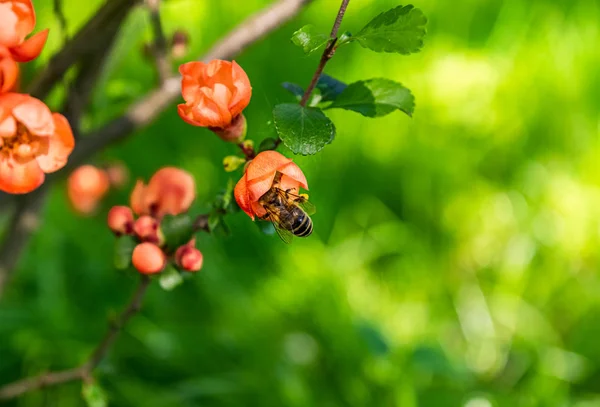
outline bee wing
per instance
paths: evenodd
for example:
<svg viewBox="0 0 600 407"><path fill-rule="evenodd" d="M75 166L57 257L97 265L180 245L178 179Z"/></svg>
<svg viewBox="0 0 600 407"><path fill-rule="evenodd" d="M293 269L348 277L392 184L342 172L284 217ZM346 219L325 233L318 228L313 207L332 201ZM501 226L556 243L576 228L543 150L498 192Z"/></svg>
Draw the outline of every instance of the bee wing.
<svg viewBox="0 0 600 407"><path fill-rule="evenodd" d="M279 221L279 217L276 213L266 206L264 207L268 214L267 220L271 221L277 233L281 239L284 243L289 244L292 242L294 236L293 233L281 227Z"/></svg>
<svg viewBox="0 0 600 407"><path fill-rule="evenodd" d="M316 213L316 209L315 205L308 201L308 199L304 196L293 194L295 193L288 192L279 188L275 188L277 189L277 193L281 195L285 202L286 201L291 200L295 204L305 211L308 216L312 215Z"/></svg>

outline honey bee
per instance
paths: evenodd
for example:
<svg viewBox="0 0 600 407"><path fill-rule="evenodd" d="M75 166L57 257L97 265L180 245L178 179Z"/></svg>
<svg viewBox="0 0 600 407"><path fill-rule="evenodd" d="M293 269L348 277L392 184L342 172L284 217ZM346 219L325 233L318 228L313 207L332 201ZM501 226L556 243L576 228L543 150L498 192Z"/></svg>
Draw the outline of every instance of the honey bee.
<svg viewBox="0 0 600 407"><path fill-rule="evenodd" d="M271 221L280 238L286 243L291 243L294 236L303 237L309 236L313 230L313 222L309 215L315 213L315 208L313 204L307 201L307 197L294 194L289 190L284 190L280 188L280 183L282 174L277 172L270 190L261 197L258 202L266 210L266 214L261 219Z"/></svg>

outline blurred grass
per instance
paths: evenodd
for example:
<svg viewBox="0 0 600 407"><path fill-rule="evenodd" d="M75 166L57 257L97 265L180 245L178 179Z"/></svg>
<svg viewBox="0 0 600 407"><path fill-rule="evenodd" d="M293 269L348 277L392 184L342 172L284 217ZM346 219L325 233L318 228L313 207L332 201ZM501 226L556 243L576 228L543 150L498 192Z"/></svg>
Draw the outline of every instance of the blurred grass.
<svg viewBox="0 0 600 407"><path fill-rule="evenodd" d="M472 0L457 2L426 0L415 3L429 18L427 43L422 53L410 57L374 53L353 45L340 50L325 71L344 82L383 76L402 82L416 94L417 108L413 120L398 113L374 120L343 111L330 111L339 134L318 156L294 158L305 171L317 209L314 236L285 247L276 237L262 235L242 212L228 219L234 235L223 240L204 235L198 240L205 259L204 271L170 294L153 286L141 314L131 322L98 372L99 383L108 391L111 406L561 406L600 407L600 291L598 246L600 242L600 95L600 55L593 45L600 41L600 4L584 0ZM104 212L93 218L79 218L70 211L62 184L53 191L42 228L32 242L0 307L0 384L47 369L70 367L84 360L106 329L107 315L121 309L136 282L134 273L116 273L111 266L112 237L104 225ZM221 170L221 158L236 151L204 130L185 125L171 108L153 125L103 154L102 158L124 160L135 177L147 178L162 165L177 165L194 173L198 183L198 205L205 208L230 176ZM249 74L255 92L247 113L250 137L257 141L272 134L268 123L273 104L292 100L279 85L283 80L307 84L319 57L306 57L288 41L292 31L309 22L328 31L338 6L336 1L317 0L298 18L236 58ZM149 37L146 15L140 10L132 15L111 61L109 74L101 81L87 125L92 126L118 114L131 101L155 85L153 71L139 51ZM192 35L190 58L198 55L243 18L267 4L268 0L234 2L167 0L163 8L167 33L182 27ZM9 406L82 406L78 383L27 395ZM356 0L351 3L341 30L357 31L369 17L398 4L386 0ZM60 47L61 39L50 1L37 0L38 26L53 30L39 66ZM71 35L102 2L63 0ZM128 190L112 195L106 205L128 202Z"/></svg>

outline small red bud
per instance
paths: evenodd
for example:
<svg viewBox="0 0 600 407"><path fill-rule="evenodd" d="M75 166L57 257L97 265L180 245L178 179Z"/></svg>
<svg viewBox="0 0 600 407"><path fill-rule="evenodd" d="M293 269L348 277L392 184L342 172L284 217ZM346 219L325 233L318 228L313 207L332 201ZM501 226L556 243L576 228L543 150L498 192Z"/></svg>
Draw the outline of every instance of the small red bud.
<svg viewBox="0 0 600 407"><path fill-rule="evenodd" d="M191 272L195 272L200 270L203 264L203 256L201 252L196 248L188 244L182 246L178 248L175 254L175 258L176 264L184 270Z"/></svg>
<svg viewBox="0 0 600 407"><path fill-rule="evenodd" d="M131 234L133 231L133 215L132 211L129 207L123 206L115 206L110 209L107 218L107 222L109 227L114 233L118 235L125 234Z"/></svg>
<svg viewBox="0 0 600 407"><path fill-rule="evenodd" d="M159 226L158 221L154 218L147 215L143 215L138 218L135 222L133 226L133 230L140 240L144 241L148 241L154 243L159 243L158 226Z"/></svg>
<svg viewBox="0 0 600 407"><path fill-rule="evenodd" d="M161 272L164 268L166 264L166 256L162 250L157 245L148 242L144 242L137 245L134 249L132 255L132 264L141 274L153 274Z"/></svg>

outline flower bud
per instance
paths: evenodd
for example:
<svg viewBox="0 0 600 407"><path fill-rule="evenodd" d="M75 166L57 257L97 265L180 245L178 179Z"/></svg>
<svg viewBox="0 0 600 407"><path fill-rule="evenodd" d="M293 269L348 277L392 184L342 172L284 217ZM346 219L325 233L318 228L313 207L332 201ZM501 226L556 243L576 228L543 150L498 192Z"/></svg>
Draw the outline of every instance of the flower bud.
<svg viewBox="0 0 600 407"><path fill-rule="evenodd" d="M161 272L164 268L166 264L166 256L162 250L157 245L148 242L144 242L137 245L134 249L132 255L132 264L140 273L147 274L153 274Z"/></svg>
<svg viewBox="0 0 600 407"><path fill-rule="evenodd" d="M70 174L67 183L67 191L69 199L74 209L81 214L86 215L92 214L96 211L101 200L107 193L110 186L108 177L105 171L92 165L84 165L79 167Z"/></svg>
<svg viewBox="0 0 600 407"><path fill-rule="evenodd" d="M188 51L189 39L189 35L186 31L182 30L176 30L173 34L171 41L171 51L172 57L176 59L184 57Z"/></svg>
<svg viewBox="0 0 600 407"><path fill-rule="evenodd" d="M199 271L201 269L203 262L203 256L201 252L196 248L189 244L182 246L178 248L175 254L175 260L177 265L182 269L186 271L193 272Z"/></svg>
<svg viewBox="0 0 600 407"><path fill-rule="evenodd" d="M246 160L244 158L236 156L226 156L223 160L223 166L226 172L232 172L234 171L244 164L245 164Z"/></svg>
<svg viewBox="0 0 600 407"><path fill-rule="evenodd" d="M150 242L157 244L162 244L164 239L162 238L162 234L159 229L159 224L156 219L152 217L147 215L143 215L138 218L135 222L133 226L133 231L141 241L145 241Z"/></svg>
<svg viewBox="0 0 600 407"><path fill-rule="evenodd" d="M234 118L229 125L223 128L211 127L208 128L212 131L224 141L234 143L236 144L241 142L245 139L247 131L247 123L244 115L240 113L239 115Z"/></svg>
<svg viewBox="0 0 600 407"><path fill-rule="evenodd" d="M125 206L115 206L110 209L108 214L107 221L109 227L114 233L118 235L125 234L131 234L133 231L133 214L130 208Z"/></svg>
<svg viewBox="0 0 600 407"><path fill-rule="evenodd" d="M123 164L119 163L115 163L108 166L105 171L108 177L110 183L112 187L121 188L126 184L129 179L129 172L127 168Z"/></svg>

